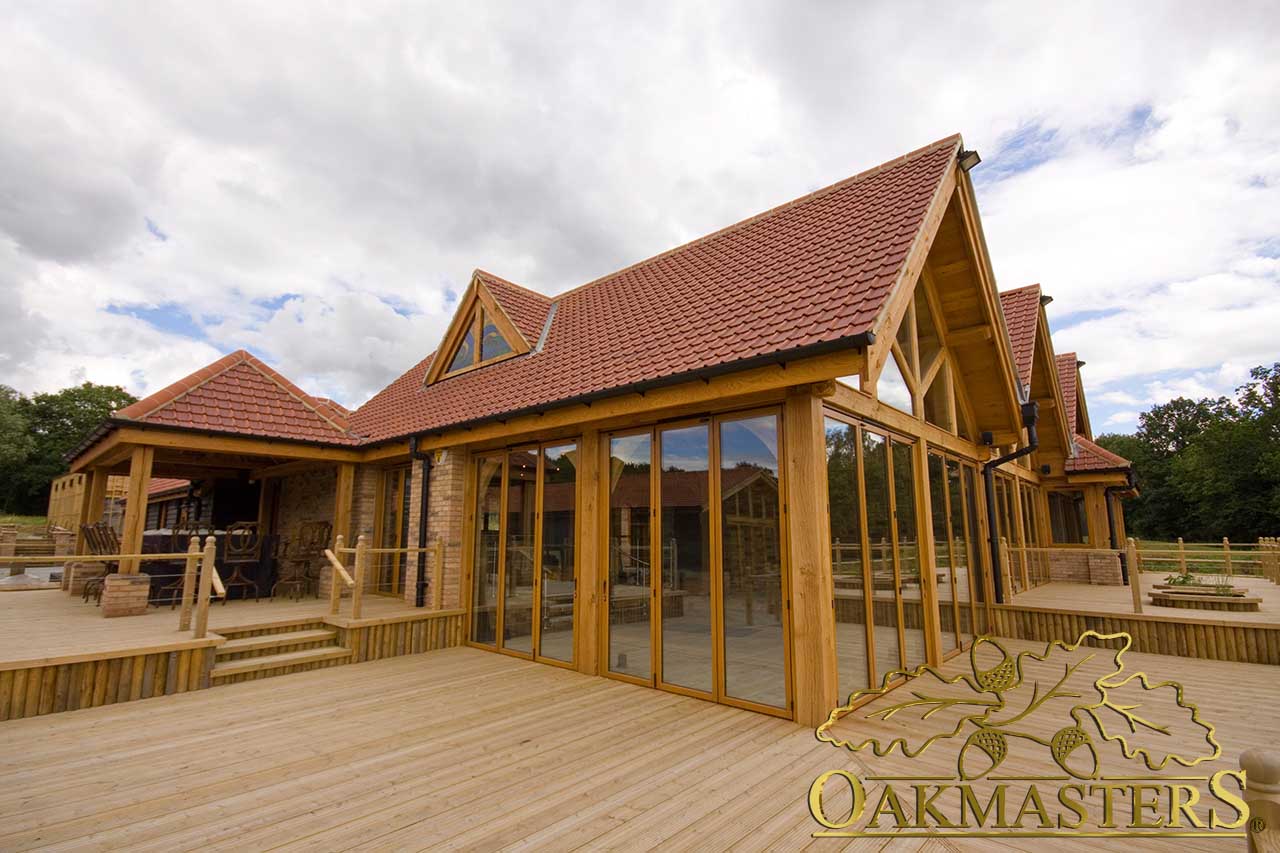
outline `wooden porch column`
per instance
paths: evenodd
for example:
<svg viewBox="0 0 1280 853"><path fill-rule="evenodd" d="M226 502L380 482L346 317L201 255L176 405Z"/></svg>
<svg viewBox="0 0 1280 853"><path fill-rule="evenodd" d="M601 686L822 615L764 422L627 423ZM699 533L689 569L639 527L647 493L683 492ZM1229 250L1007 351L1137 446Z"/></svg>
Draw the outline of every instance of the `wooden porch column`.
<svg viewBox="0 0 1280 853"><path fill-rule="evenodd" d="M355 467L354 463L340 463L337 467L337 472L335 490L335 505L333 517L333 536L342 535L348 541L354 541L350 528L354 493L354 481Z"/></svg>
<svg viewBox="0 0 1280 853"><path fill-rule="evenodd" d="M599 547L602 532L600 527L606 517L600 512L600 494L601 446L599 432L585 429L581 440L578 464L579 514L577 525L577 576L575 588L576 606L576 670L589 674L597 674L600 664L601 632L600 599L603 575L606 570Z"/></svg>
<svg viewBox="0 0 1280 853"><path fill-rule="evenodd" d="M839 704L835 629L834 590L829 537L829 522L825 483L825 450L822 399L810 385L791 390L784 403L783 430L787 513L788 569L791 605L793 680L796 722L815 727Z"/></svg>
<svg viewBox="0 0 1280 853"><path fill-rule="evenodd" d="M932 499L928 471L928 450L925 440L919 439L913 446L913 455L916 483L916 516L918 535L918 560L921 582L921 602L923 617L926 660L935 666L941 663L941 627L937 587L936 549L933 533L931 503Z"/></svg>
<svg viewBox="0 0 1280 853"><path fill-rule="evenodd" d="M141 554L147 509L148 490L154 459L154 448L149 446L134 447L131 455L126 507L121 538L120 536L122 554ZM134 559L120 561L119 572L123 574L136 574L139 570L139 561Z"/></svg>
<svg viewBox="0 0 1280 853"><path fill-rule="evenodd" d="M85 472L85 480L82 492L75 535L75 545L73 553L77 555L84 555L86 546L83 526L97 523L103 516L109 474L103 469L90 469Z"/></svg>

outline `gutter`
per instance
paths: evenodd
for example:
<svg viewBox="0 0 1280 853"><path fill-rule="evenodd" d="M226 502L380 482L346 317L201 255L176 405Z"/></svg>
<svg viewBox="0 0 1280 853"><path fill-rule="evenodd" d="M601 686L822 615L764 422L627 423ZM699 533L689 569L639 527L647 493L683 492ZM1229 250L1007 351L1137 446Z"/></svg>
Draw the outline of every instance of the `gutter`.
<svg viewBox="0 0 1280 853"><path fill-rule="evenodd" d="M469 429L491 422L504 422L509 419L531 414L541 415L550 410L580 404L589 405L598 400L632 394L644 395L648 391L700 379L706 382L715 377L776 363L785 370L787 361L850 349L864 350L876 341L876 334L869 330L851 335L787 350L727 362L700 369L590 392L546 403L528 406L468 420L444 424L414 433L406 433L371 442L364 446L376 446L427 435L439 437L448 431Z"/></svg>
<svg viewBox="0 0 1280 853"><path fill-rule="evenodd" d="M1026 445L1012 452L985 463L982 470L985 487L993 586L996 603L1004 604L1003 576L1001 570L1000 551L997 535L998 531L994 482L994 471L999 466L1027 455L1038 449L1038 403L1033 401L1021 404L1022 421L1028 432L1028 441Z"/></svg>
<svg viewBox="0 0 1280 853"><path fill-rule="evenodd" d="M425 606L427 589L426 564L427 522L428 524L431 473L433 466L433 454L429 452L423 453L418 448L419 439L416 435L410 438L410 457L423 462L418 527L417 577L415 595L415 607L421 608Z"/></svg>

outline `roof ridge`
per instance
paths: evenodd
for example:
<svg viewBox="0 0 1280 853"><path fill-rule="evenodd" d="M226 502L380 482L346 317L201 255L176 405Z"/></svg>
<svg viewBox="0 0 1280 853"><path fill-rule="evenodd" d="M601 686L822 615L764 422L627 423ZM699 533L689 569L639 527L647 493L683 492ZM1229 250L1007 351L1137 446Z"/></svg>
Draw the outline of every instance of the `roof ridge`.
<svg viewBox="0 0 1280 853"><path fill-rule="evenodd" d="M544 300L551 301L558 297L553 297L536 290L523 285L518 284L479 267L474 268L474 274L484 277L515 288Z"/></svg>
<svg viewBox="0 0 1280 853"><path fill-rule="evenodd" d="M137 401L113 413L114 417L132 420L139 420L160 411L233 367L243 363L250 355L245 349L238 349Z"/></svg>
<svg viewBox="0 0 1280 853"><path fill-rule="evenodd" d="M335 418L327 415L321 410L321 406L308 394L292 382L248 351L243 351L246 356L245 363L249 364L292 396L335 429L344 435L348 434L349 426L341 423Z"/></svg>
<svg viewBox="0 0 1280 853"><path fill-rule="evenodd" d="M1039 282L1031 284L1025 285L997 292L1000 296L1011 295L1024 291L1034 289L1041 289L1042 285Z"/></svg>
<svg viewBox="0 0 1280 853"><path fill-rule="evenodd" d="M955 133L948 136L826 186L790 200L709 233L606 274L583 284L557 294L554 299L562 299L621 275L635 268L745 227L767 217L810 200L820 197L875 175L949 144L954 145L962 143L961 134Z"/></svg>

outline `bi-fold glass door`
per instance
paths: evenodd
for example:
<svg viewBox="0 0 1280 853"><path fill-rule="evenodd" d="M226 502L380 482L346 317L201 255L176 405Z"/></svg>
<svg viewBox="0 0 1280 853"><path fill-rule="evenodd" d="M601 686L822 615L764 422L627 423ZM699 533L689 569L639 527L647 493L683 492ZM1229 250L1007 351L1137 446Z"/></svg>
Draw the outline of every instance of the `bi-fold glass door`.
<svg viewBox="0 0 1280 853"><path fill-rule="evenodd" d="M575 541L577 493L576 473L578 448L575 442L561 442L500 450L478 455L475 462L476 489L472 559L469 638L471 642L521 656L556 663L573 664L576 606Z"/></svg>
<svg viewBox="0 0 1280 853"><path fill-rule="evenodd" d="M772 410L662 425L609 436L607 615L605 637L607 671L616 677L704 698L786 715L790 711L789 643L782 540L778 413Z"/></svg>
<svg viewBox="0 0 1280 853"><path fill-rule="evenodd" d="M839 690L842 700L856 691L883 684L886 676L897 670L914 668L926 662L923 590L915 498L915 466L913 442L875 426L829 416L825 423L828 491Z"/></svg>

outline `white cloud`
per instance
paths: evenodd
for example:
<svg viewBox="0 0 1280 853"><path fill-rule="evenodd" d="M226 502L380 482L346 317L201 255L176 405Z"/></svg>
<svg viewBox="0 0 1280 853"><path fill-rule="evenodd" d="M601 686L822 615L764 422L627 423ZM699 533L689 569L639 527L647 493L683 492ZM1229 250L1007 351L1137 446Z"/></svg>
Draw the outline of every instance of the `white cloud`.
<svg viewBox="0 0 1280 853"><path fill-rule="evenodd" d="M25 4L0 19L0 72L6 81L6 109L0 112L0 286L10 309L0 320L0 381L29 390L59 387L79 375L146 393L239 345L255 349L305 387L355 405L432 349L472 268L480 266L548 292L565 289L958 130L987 160L975 174L996 272L1003 288L1039 280L1054 297L1053 316L1112 310L1060 330L1058 348L1080 350L1100 421L1181 387L1221 388L1223 364L1248 365L1273 358L1280 274L1280 116L1271 103L1280 87L1279 17L1267 4L1034 7L1016 4L713 4L654 6L367 3L348 8L281 2L157 6L130 16L114 5ZM175 303L192 317L161 326L106 311L110 305L168 310ZM1028 133L1051 158L1036 166L1007 142Z"/></svg>

